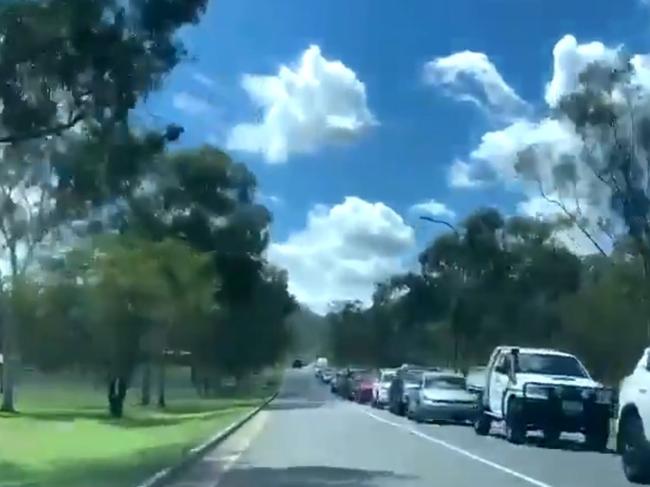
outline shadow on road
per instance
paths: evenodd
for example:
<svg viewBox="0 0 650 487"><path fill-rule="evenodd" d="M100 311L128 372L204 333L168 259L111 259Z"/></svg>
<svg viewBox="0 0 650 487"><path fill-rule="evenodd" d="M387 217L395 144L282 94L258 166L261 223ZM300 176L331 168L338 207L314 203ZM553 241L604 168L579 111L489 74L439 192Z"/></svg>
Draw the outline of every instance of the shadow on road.
<svg viewBox="0 0 650 487"><path fill-rule="evenodd" d="M262 486L269 487L367 487L375 486L375 480L386 479L393 481L414 479L414 476L402 475L387 471L374 471L320 466L277 468L248 468L244 466L237 469L231 470L227 475L226 484L230 487Z"/></svg>
<svg viewBox="0 0 650 487"><path fill-rule="evenodd" d="M587 452L600 453L606 455L617 455L616 450L609 448L602 451L596 451L589 448L586 445L583 441L576 439L570 439L562 438L553 443L549 443L544 440L543 436L532 436L528 435L526 439L525 445L534 448L539 448L553 450L560 450L572 452ZM500 432L493 435L506 441L505 434Z"/></svg>
<svg viewBox="0 0 650 487"><path fill-rule="evenodd" d="M319 408L325 405L325 401L313 401L302 399L276 399L265 408L268 410L285 410L306 409L310 409Z"/></svg>

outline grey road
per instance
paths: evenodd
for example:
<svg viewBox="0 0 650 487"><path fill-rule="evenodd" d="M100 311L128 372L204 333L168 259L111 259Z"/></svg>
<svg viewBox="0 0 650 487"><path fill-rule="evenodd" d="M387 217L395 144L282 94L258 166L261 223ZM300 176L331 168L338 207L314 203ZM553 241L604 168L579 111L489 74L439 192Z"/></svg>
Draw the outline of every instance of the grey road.
<svg viewBox="0 0 650 487"><path fill-rule="evenodd" d="M327 387L317 382L310 368L297 371L289 371L279 397L264 411L221 446L212 452L183 479L179 479L175 487L426 487L436 486L529 487L613 487L629 485L624 478L616 455L584 451L575 438L565 438L559 448L550 449L542 446L532 438L527 445L514 446L506 442L496 427L490 437L477 437L470 427L446 425L419 425L389 413L350 403L331 396Z"/></svg>

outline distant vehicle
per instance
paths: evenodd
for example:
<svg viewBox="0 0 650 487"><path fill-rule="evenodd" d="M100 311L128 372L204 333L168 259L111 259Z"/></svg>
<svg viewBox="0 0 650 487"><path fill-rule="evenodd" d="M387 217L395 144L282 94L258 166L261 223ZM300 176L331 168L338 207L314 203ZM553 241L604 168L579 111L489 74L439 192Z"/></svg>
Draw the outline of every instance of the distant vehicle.
<svg viewBox="0 0 650 487"><path fill-rule="evenodd" d="M427 369L421 368L415 368L407 365L399 368L394 376L388 391L388 407L391 412L398 415L404 416L408 408L409 396L410 390L417 388L420 384L423 375Z"/></svg>
<svg viewBox="0 0 650 487"><path fill-rule="evenodd" d="M335 375L335 373L334 369L328 367L322 370L320 376L321 381L325 383L325 384L329 384L332 380Z"/></svg>
<svg viewBox="0 0 650 487"><path fill-rule="evenodd" d="M292 367L295 368L302 368L304 364L302 360L300 359L295 359L293 362Z"/></svg>
<svg viewBox="0 0 650 487"><path fill-rule="evenodd" d="M622 380L619 393L618 407L617 438L617 450L621 453L624 475L629 481L637 483L650 483L650 397L648 393L650 389L650 348L647 348L638 362L633 372Z"/></svg>
<svg viewBox="0 0 650 487"><path fill-rule="evenodd" d="M316 359L315 366L316 368L321 369L328 367L328 359L324 357L320 357Z"/></svg>
<svg viewBox="0 0 650 487"><path fill-rule="evenodd" d="M334 375L330 381L330 389L332 393L339 394L339 387L344 379L344 375L347 374L347 369L341 369L336 371Z"/></svg>
<svg viewBox="0 0 650 487"><path fill-rule="evenodd" d="M477 435L488 435L492 421L505 421L506 438L512 443L524 443L528 430L542 430L545 441L552 443L558 440L561 432L583 432L589 447L596 450L605 450L608 440L610 419L612 415L612 400L613 392L592 379L582 363L573 355L555 350L500 346L495 349L486 368L484 390L480 393L479 408L474 425Z"/></svg>
<svg viewBox="0 0 650 487"><path fill-rule="evenodd" d="M376 378L376 372L372 371L360 371L355 374L352 381L352 397L354 401L363 404L372 402L373 392L373 385Z"/></svg>
<svg viewBox="0 0 650 487"><path fill-rule="evenodd" d="M396 369L381 369L378 376L373 383L372 397L372 401L371 403L373 407L385 407L389 401L389 391L390 385L396 373Z"/></svg>
<svg viewBox="0 0 650 487"><path fill-rule="evenodd" d="M462 374L445 372L428 372L423 374L420 386L412 391L408 405L407 417L418 422L437 421L445 421L462 422L473 421L476 415L477 405L477 395L466 390L466 379Z"/></svg>

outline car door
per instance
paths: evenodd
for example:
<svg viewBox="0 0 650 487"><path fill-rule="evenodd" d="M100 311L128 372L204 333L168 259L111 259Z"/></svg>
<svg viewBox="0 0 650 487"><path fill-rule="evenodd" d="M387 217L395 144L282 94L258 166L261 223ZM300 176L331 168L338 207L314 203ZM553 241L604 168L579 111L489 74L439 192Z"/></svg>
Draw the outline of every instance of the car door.
<svg viewBox="0 0 650 487"><path fill-rule="evenodd" d="M509 354L506 352L502 352L496 360L492 373L490 374L489 395L489 406L491 411L495 414L501 416L503 413L502 408L503 396L508 384L508 378Z"/></svg>
<svg viewBox="0 0 650 487"><path fill-rule="evenodd" d="M646 436L650 438L650 350L648 350L639 364L635 373L635 381L634 386L636 390L634 392L637 396L636 405L642 420Z"/></svg>

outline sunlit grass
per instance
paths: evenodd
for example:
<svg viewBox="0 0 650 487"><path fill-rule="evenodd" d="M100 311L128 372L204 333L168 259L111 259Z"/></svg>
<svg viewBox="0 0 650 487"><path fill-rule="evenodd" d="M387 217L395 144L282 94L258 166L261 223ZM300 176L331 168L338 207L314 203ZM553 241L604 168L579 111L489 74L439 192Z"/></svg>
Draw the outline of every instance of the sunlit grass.
<svg viewBox="0 0 650 487"><path fill-rule="evenodd" d="M124 418L117 421L108 417L103 388L95 387L87 381L42 378L37 381L20 385L18 400L19 415L0 415L0 486L95 487L133 486L160 468L177 463L188 450L249 411L271 392L271 388L260 388L242 397L225 397L213 399L199 399L190 387L169 387L168 406L164 411L152 406L146 407L139 406L139 392L136 388L129 391Z"/></svg>

